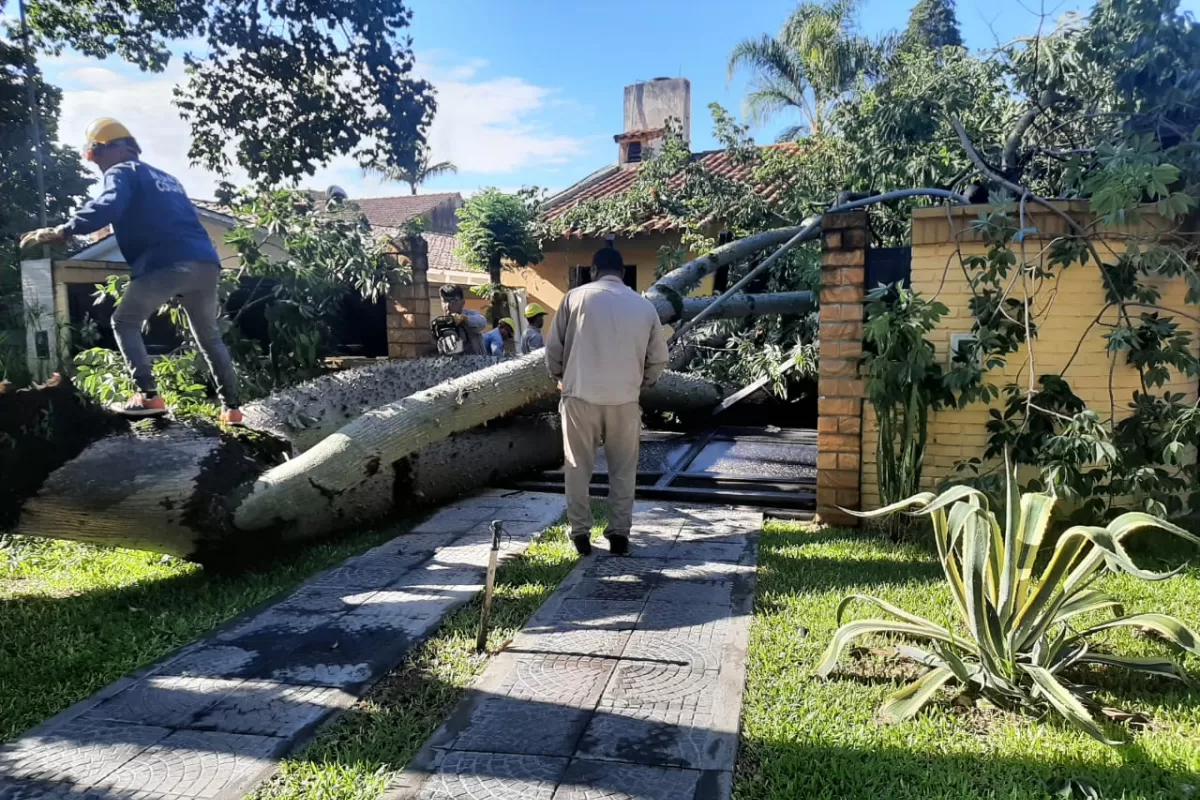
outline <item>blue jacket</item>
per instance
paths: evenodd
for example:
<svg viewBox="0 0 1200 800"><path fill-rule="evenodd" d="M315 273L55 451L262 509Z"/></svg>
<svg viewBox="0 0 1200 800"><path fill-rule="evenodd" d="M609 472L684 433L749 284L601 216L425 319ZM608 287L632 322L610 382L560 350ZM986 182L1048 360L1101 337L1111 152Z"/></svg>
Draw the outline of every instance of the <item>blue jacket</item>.
<svg viewBox="0 0 1200 800"><path fill-rule="evenodd" d="M99 196L85 204L63 228L68 235L84 235L98 231L111 224L119 247L134 277L183 261L219 262L218 254L182 186L175 178L142 162L134 160L115 165L105 172L103 190Z"/></svg>
<svg viewBox="0 0 1200 800"><path fill-rule="evenodd" d="M499 329L494 329L482 336L487 355L498 356L504 355L504 343L502 335Z"/></svg>

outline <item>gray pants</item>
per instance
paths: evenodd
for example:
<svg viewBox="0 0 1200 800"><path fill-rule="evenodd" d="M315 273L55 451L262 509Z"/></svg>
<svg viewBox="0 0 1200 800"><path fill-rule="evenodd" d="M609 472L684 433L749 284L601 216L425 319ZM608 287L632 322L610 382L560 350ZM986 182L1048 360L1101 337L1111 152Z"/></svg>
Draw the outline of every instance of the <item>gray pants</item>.
<svg viewBox="0 0 1200 800"><path fill-rule="evenodd" d="M608 467L609 491L609 533L629 535L632 523L641 430L641 410L637 403L613 406L596 405L576 398L562 398L560 407L563 429L565 462L564 473L568 516L572 536L589 535L593 521L590 505L589 486L594 471L596 452L603 445Z"/></svg>
<svg viewBox="0 0 1200 800"><path fill-rule="evenodd" d="M179 262L166 267L145 273L130 282L112 317L113 330L119 348L129 367L132 377L140 392L155 392L157 388L142 335L143 323L169 300L178 297L198 346L216 383L219 397L227 408L236 408L238 404L236 376L231 359L218 327L218 289L220 265L209 262Z"/></svg>

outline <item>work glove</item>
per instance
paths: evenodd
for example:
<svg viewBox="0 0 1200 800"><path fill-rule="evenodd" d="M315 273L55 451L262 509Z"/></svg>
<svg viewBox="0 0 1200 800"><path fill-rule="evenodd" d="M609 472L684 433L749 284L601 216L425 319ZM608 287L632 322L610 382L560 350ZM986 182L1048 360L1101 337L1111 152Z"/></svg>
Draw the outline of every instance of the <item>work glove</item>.
<svg viewBox="0 0 1200 800"><path fill-rule="evenodd" d="M59 227L47 227L28 232L21 236L19 244L21 249L62 241L67 238L60 225Z"/></svg>

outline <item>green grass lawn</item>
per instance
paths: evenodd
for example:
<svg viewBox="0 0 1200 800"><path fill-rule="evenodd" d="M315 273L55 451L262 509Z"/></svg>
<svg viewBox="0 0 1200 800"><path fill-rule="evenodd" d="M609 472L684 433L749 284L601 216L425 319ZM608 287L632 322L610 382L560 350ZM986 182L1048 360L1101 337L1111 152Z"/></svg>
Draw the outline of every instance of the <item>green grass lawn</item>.
<svg viewBox="0 0 1200 800"><path fill-rule="evenodd" d="M1152 727L1123 748L1109 748L1055 720L1038 721L999 711L955 706L949 692L912 721L893 725L879 724L875 715L885 696L901 684L907 669L879 655L854 664L848 657L828 683L810 677L835 628L836 606L847 593L869 593L938 622L954 620L952 603L939 566L921 546L895 546L872 534L832 529L809 533L797 525L769 524L762 539L735 796L739 800L847 799L1042 798L1070 779L1085 779L1100 789L1102 798L1200 798L1200 688L1122 673L1102 677L1104 687L1119 707L1144 712L1152 718ZM1151 584L1123 576L1106 576L1102 588L1125 600L1128 611L1159 611L1174 615L1195 628L1200 620L1200 569L1191 567L1175 580ZM1160 646L1127 632L1113 633L1106 643L1119 652L1150 655ZM1182 659L1192 677L1200 679L1200 658ZM861 606L852 616L875 616Z"/></svg>
<svg viewBox="0 0 1200 800"><path fill-rule="evenodd" d="M458 702L463 692L484 669L488 658L474 653L482 600L479 596L446 619L439 631L343 716L319 734L307 749L283 763L278 774L254 795L252 800L376 800L390 778L404 768ZM562 524L548 529L531 544L526 553L502 565L498 570L488 649L494 651L510 639L553 592L579 559ZM604 505L595 501L592 506L598 521L592 537L599 538L604 526Z"/></svg>
<svg viewBox="0 0 1200 800"><path fill-rule="evenodd" d="M308 576L402 533L404 528L393 527L332 540L282 557L267 570L223 577L206 572L194 564L146 552L104 548L71 542L15 538L15 543L0 551L0 742L14 738L33 725L83 699L124 674L156 660L234 616L303 581Z"/></svg>

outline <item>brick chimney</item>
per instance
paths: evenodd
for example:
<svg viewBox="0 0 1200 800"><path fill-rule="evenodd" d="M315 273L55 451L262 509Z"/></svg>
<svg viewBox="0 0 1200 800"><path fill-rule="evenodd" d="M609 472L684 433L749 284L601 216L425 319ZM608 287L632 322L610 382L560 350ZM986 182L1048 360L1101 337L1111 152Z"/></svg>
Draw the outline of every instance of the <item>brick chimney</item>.
<svg viewBox="0 0 1200 800"><path fill-rule="evenodd" d="M668 118L674 118L681 127L681 132L685 142L690 142L690 105L691 95L690 82L684 78L656 78L650 81L640 82L624 87L624 131L613 138L619 145L618 163L622 166L641 162L662 142Z"/></svg>

